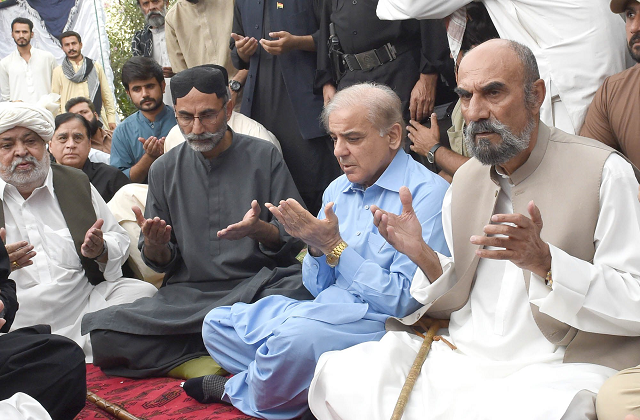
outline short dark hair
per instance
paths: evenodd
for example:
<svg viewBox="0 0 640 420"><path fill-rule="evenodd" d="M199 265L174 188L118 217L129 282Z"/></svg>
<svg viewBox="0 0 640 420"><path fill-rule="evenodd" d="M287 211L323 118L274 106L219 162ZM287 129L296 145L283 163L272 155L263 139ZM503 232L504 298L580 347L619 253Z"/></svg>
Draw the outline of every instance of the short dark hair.
<svg viewBox="0 0 640 420"><path fill-rule="evenodd" d="M29 26L30 32L33 32L33 22L29 19L22 17L18 17L14 19L11 24L11 29L13 32L14 28L15 23L26 24Z"/></svg>
<svg viewBox="0 0 640 420"><path fill-rule="evenodd" d="M466 7L467 19L465 31L461 43L461 51L465 52L470 50L474 45L479 45L488 40L500 37L492 21L484 4L479 2L471 2Z"/></svg>
<svg viewBox="0 0 640 420"><path fill-rule="evenodd" d="M91 111L95 113L96 111L95 107L92 101L89 99L85 97L76 97L71 99L66 102L65 107L66 112L70 112L70 109L76 105L80 103L86 103L89 107Z"/></svg>
<svg viewBox="0 0 640 420"><path fill-rule="evenodd" d="M129 84L134 81L139 80L145 80L155 78L161 86L164 79L162 67L153 59L149 57L136 56L129 59L122 67L121 76L122 83L127 91L129 90Z"/></svg>
<svg viewBox="0 0 640 420"><path fill-rule="evenodd" d="M62 33L58 38L59 41L62 42L62 39L65 38L69 37L74 36L76 37L79 43L83 43L82 42L80 34L74 31L66 31Z"/></svg>
<svg viewBox="0 0 640 420"><path fill-rule="evenodd" d="M55 129L54 134L62 124L74 119L81 122L85 128L87 137L90 142L91 134L91 128L89 122L85 118L78 114L68 112L61 114L57 115L55 119Z"/></svg>

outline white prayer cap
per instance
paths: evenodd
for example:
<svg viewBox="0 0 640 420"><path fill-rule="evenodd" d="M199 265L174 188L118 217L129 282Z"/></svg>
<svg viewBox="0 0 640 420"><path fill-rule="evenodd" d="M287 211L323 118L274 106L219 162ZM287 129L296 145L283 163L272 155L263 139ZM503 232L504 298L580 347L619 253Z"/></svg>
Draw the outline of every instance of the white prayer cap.
<svg viewBox="0 0 640 420"><path fill-rule="evenodd" d="M37 105L21 102L2 102L0 105L0 134L16 127L24 127L34 132L42 138L44 142L49 142L52 138L54 133L55 125L53 114L45 108Z"/></svg>

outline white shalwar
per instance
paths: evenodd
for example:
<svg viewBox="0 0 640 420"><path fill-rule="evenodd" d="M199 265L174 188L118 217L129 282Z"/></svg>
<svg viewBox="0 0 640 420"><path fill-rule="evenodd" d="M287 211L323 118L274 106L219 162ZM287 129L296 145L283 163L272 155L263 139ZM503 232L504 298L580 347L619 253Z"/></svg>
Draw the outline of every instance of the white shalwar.
<svg viewBox="0 0 640 420"><path fill-rule="evenodd" d="M7 233L6 244L25 241L34 246L35 255L32 259L33 264L13 271L9 277L15 281L19 308L11 330L38 324L49 324L53 333L67 337L75 341L85 352L87 363L93 362L89 335L82 336L80 332L81 319L86 313L96 311L112 305L132 302L142 297L152 296L157 290L154 286L139 280L123 278L121 268L128 256L129 239L127 233L120 227L97 191L91 186L92 203L97 217L105 220L102 228L104 240L108 250L108 262L99 266L106 280L95 287L90 283L85 275L73 241L53 189L52 173L50 168L44 185L38 188L25 200L14 186L6 183L0 179L0 189Z"/></svg>
<svg viewBox="0 0 640 420"><path fill-rule="evenodd" d="M597 90L607 77L625 70L630 64L627 46L624 21L609 10L609 0L482 0L501 38L517 41L531 48L538 62L541 78L545 81L547 93L541 109L541 120L546 124L574 134L580 131L588 108ZM381 19L402 20L410 18L427 19L442 19L470 2L470 0L379 0L377 14Z"/></svg>
<svg viewBox="0 0 640 420"><path fill-rule="evenodd" d="M525 286L523 271L508 261L482 259L477 267L475 283L465 306L451 315L449 330L440 332L459 349L454 351L441 341L434 342L408 403L404 419L550 420L584 418L563 416L578 393L583 390L596 393L601 385L616 370L594 364L562 363L565 347L552 345L540 332L531 314L530 303L537 305L542 312L587 332L635 336L640 334L640 255L636 245L640 243L640 204L634 196L639 187L630 165L614 153L605 162L600 193L601 210L594 236L596 250L593 264L577 259L550 244L554 282L552 291L539 276L532 274L528 296ZM389 419L408 373L422 342L420 337L403 332L391 331L378 342L368 342L342 351L323 354L318 363L309 393L309 405L318 419ZM419 269L411 286L412 296L427 307L455 283L454 259L439 255L444 274L432 284ZM509 178L502 178L495 213L512 213ZM443 202L443 225L449 248L453 251L451 231L451 189Z"/></svg>
<svg viewBox="0 0 640 420"><path fill-rule="evenodd" d="M0 419L5 420L51 420L51 418L47 411L41 406L37 400L24 393L16 393L11 398L0 401Z"/></svg>

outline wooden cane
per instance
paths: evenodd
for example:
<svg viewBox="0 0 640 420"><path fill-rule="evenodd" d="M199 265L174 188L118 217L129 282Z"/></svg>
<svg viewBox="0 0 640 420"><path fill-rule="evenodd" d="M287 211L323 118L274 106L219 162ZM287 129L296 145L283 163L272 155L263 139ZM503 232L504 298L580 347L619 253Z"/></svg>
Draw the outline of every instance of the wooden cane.
<svg viewBox="0 0 640 420"><path fill-rule="evenodd" d="M86 399L94 404L98 407L117 418L119 420L142 420L137 417L133 415L117 405L113 404L91 392L87 391Z"/></svg>
<svg viewBox="0 0 640 420"><path fill-rule="evenodd" d="M391 420L400 420L403 414L411 392L416 382L431 347L435 335L440 328L444 328L448 326L448 320L426 319L423 322L422 318L418 324L427 330L427 331L420 349L411 368L400 394L392 415Z"/></svg>

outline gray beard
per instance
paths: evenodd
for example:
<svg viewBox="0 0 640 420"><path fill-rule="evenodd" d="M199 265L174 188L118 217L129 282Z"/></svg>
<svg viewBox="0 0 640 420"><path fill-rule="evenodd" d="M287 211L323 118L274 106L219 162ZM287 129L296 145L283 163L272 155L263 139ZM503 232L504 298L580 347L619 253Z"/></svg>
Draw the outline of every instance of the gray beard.
<svg viewBox="0 0 640 420"><path fill-rule="evenodd" d="M43 184L48 174L50 166L50 160L49 153L46 149L43 155L43 157L39 162L35 157L31 156L24 158L15 158L12 162L10 166L5 166L0 164L0 177L7 183L15 186L20 192L25 191L32 191ZM25 162L31 162L35 164L35 166L31 171L25 172L16 172L16 166Z"/></svg>
<svg viewBox="0 0 640 420"><path fill-rule="evenodd" d="M465 144L470 153L484 165L501 165L507 162L528 148L531 136L535 128L535 119L531 118L520 134L516 135L505 125L493 118L479 122L470 122L464 131L464 138ZM493 132L497 134L502 138L502 142L498 144L494 144L489 140L485 138L479 138L477 142L475 140L476 134L483 132Z"/></svg>
<svg viewBox="0 0 640 420"><path fill-rule="evenodd" d="M159 28L164 26L165 22L165 17L163 14L153 13L149 13L145 18L146 23L150 26L154 28Z"/></svg>
<svg viewBox="0 0 640 420"><path fill-rule="evenodd" d="M180 126L180 129L188 144L194 151L202 153L211 151L218 145L226 133L227 127L226 121L217 132L207 132L200 134L185 134Z"/></svg>

